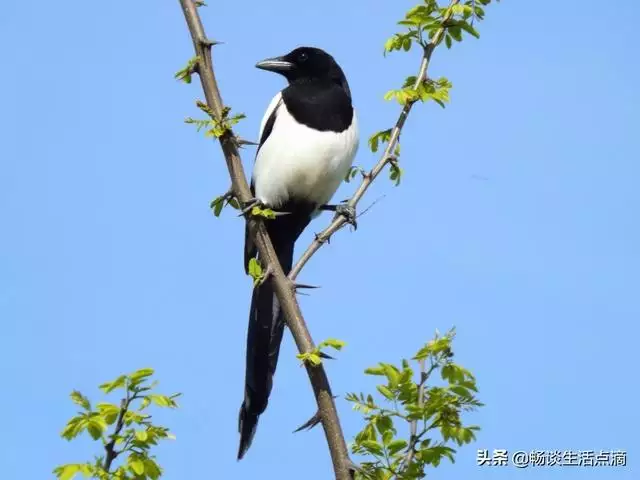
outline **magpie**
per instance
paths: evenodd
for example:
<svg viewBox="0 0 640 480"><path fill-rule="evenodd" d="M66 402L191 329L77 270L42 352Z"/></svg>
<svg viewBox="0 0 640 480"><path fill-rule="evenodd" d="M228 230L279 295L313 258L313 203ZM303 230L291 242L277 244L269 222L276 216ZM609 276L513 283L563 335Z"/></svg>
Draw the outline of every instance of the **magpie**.
<svg viewBox="0 0 640 480"><path fill-rule="evenodd" d="M267 230L284 273L288 274L292 267L295 242L310 222L330 200L350 169L359 144L359 131L348 82L341 68L332 56L320 49L311 47L298 47L286 55L267 59L256 64L257 68L281 74L289 84L272 99L261 122L258 147L250 187L255 201L276 211L287 213L265 222ZM254 437L259 416L265 411L271 390L284 329L285 321L273 289L268 281L254 287L251 302L246 350L245 393L239 416L240 439L238 461L245 455ZM257 257L257 250L250 237L247 226L245 237L245 267L247 271L250 259Z"/></svg>

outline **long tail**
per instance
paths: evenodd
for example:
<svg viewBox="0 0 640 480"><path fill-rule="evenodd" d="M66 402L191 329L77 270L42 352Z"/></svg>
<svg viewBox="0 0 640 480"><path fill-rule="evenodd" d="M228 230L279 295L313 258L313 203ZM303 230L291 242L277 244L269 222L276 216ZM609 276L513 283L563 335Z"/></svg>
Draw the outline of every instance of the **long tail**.
<svg viewBox="0 0 640 480"><path fill-rule="evenodd" d="M256 431L259 415L265 411L271 391L285 325L284 318L270 282L266 281L261 285L255 287L252 296L247 337L245 389L244 400L240 408L239 421L240 442L237 459L242 459L250 446ZM307 209L301 212L284 216L268 222L268 231L283 271L287 275L292 267L295 241L311 219Z"/></svg>

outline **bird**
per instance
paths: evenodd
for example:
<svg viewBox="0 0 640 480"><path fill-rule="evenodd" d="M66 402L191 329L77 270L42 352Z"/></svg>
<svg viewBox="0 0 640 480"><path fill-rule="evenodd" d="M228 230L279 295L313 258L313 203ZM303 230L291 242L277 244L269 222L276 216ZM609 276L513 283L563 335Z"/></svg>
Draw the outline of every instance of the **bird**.
<svg viewBox="0 0 640 480"><path fill-rule="evenodd" d="M323 210L337 210L328 204L350 169L359 146L358 124L350 89L343 70L331 55L320 48L301 46L282 56L265 59L256 64L256 68L282 75L288 83L270 102L260 124L259 141L250 185L253 201L285 214L266 221L266 228L285 276L292 270L295 242L311 221ZM256 431L259 416L265 411L271 391L285 325L285 320L271 284L267 281L254 286L250 308L246 350L245 391L239 415L239 439L238 460L242 459L251 445ZM259 256L246 226L244 263L247 273L250 260Z"/></svg>

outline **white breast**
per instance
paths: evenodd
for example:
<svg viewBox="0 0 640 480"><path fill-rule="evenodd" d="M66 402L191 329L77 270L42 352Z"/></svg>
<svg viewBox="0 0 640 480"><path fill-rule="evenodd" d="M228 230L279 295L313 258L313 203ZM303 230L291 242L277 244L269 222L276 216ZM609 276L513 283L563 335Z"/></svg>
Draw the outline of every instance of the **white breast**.
<svg viewBox="0 0 640 480"><path fill-rule="evenodd" d="M320 205L329 202L352 165L359 143L358 127L355 112L351 126L341 133L317 131L296 122L287 110L279 92L273 99L261 124L260 135L272 110L278 108L276 119L271 133L265 143L261 146L257 156L253 174L256 198L268 205L277 208L289 199L305 199Z"/></svg>

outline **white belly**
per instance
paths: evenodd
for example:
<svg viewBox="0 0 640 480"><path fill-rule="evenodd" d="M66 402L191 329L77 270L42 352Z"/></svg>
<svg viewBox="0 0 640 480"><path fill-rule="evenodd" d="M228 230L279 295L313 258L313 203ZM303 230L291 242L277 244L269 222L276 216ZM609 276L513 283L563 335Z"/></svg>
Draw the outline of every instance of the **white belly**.
<svg viewBox="0 0 640 480"><path fill-rule="evenodd" d="M351 126L341 133L317 131L297 123L289 113L283 103L280 103L275 122L271 133L258 152L253 173L256 198L268 205L277 208L290 199L310 200L318 205L327 204L350 169L359 144L357 120L355 114ZM275 107L279 100L279 93L272 102L265 118L268 118L271 108Z"/></svg>

